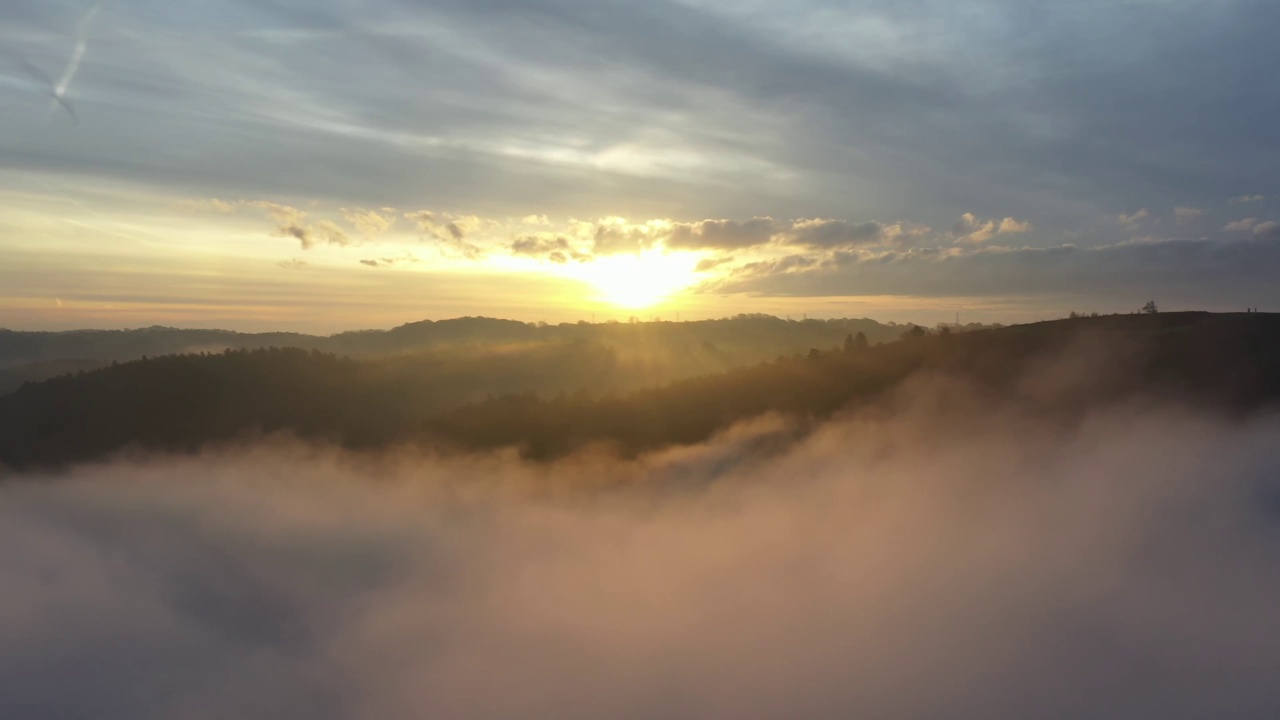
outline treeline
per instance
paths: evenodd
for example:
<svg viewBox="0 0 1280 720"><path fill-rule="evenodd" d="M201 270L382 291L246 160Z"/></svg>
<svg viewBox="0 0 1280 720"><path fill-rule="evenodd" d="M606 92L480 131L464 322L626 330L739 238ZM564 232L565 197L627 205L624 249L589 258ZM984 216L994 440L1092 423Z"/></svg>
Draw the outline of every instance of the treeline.
<svg viewBox="0 0 1280 720"><path fill-rule="evenodd" d="M269 432L287 429L306 437L339 437L368 419L354 420L361 407L373 406L362 402L356 361L299 349L273 349L143 359L92 372L23 386L19 391L0 398L0 463L16 468L43 467L99 458L128 446L169 451L194 450L208 442L233 438L254 430ZM335 426L335 418L353 418L347 429Z"/></svg>
<svg viewBox="0 0 1280 720"><path fill-rule="evenodd" d="M510 394L583 392L600 395L670 382L673 375L688 376L704 366L719 370L717 359L704 350L690 353L682 362L654 363L622 356L618 350L598 343L570 342L561 344L450 350L359 359L297 348L271 348L151 357L28 384L0 399L0 464L48 464L88 459L130 444L172 450L187 450L208 441L228 439L249 432L291 431L303 436L361 446L390 442L436 413L471 402Z"/></svg>
<svg viewBox="0 0 1280 720"><path fill-rule="evenodd" d="M928 371L966 382L976 393L985 393L993 403L1026 402L1037 411L1069 417L1101 403L1127 398L1161 398L1241 413L1275 405L1280 394L1280 316L1211 315L1207 313L1180 313L1157 316L1111 316L1054 321L977 333L907 331L900 342L862 349L851 342L845 349L780 359L776 362L688 380L618 398L542 398L531 395L504 397L459 408L434 417L423 426L423 435L451 448L481 449L516 446L529 458L552 458L591 444L604 444L628 455L668 445L701 442L733 423L772 411L818 422L855 403L875 401L913 375Z"/></svg>
<svg viewBox="0 0 1280 720"><path fill-rule="evenodd" d="M877 346L841 345L629 393L610 390L628 367L615 348L584 342L562 344L510 364L499 355L439 354L358 360L312 350L289 348L154 357L28 385L0 399L0 464L15 469L50 467L100 458L129 447L168 451L192 451L207 443L280 431L360 449L415 442L465 450L515 446L532 458L552 458L589 444L606 444L627 455L671 444L698 442L733 423L770 411L819 421L848 404L871 401L918 372L933 371L962 378L1000 400L1024 398L1054 411L1072 412L1098 401L1145 394L1248 410L1266 406L1280 396L1280 316L1181 314L1073 319L981 332L920 335Z"/></svg>
<svg viewBox="0 0 1280 720"><path fill-rule="evenodd" d="M741 315L731 318L695 322L571 323L551 325L474 317L411 323L389 330L352 331L325 337L288 333L251 334L217 330L194 330L158 327L115 331L19 332L0 329L0 393L10 392L26 381L40 381L65 371L85 370L144 357L270 347L291 347L361 358L429 352L495 350L572 343L590 343L608 346L635 364L646 364L658 370L653 376L660 381L749 364L815 348L828 348L841 342L847 334L861 332L873 343L896 340L905 327L863 319L791 321L763 315ZM697 354L704 356L694 363L689 359Z"/></svg>

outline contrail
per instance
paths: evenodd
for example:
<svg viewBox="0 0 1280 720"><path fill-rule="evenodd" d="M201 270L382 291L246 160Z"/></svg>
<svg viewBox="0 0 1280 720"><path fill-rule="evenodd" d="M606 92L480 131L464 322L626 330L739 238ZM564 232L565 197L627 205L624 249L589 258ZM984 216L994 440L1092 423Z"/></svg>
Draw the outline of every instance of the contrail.
<svg viewBox="0 0 1280 720"><path fill-rule="evenodd" d="M96 0L81 17L77 25L76 40L72 54L60 78L52 90L52 97L54 102L50 107L50 113L55 112L58 106L62 107L70 114L74 121L78 121L75 111L65 99L65 94L79 69L87 48L87 41L91 22L102 6L100 0Z"/></svg>
<svg viewBox="0 0 1280 720"><path fill-rule="evenodd" d="M61 96L57 93L54 81L43 71L28 61L24 59L20 63L24 71L37 82L49 88L46 92L54 101L55 105L51 106L51 111L55 110L57 106L61 106L68 114L74 123L78 124L78 116L73 107Z"/></svg>

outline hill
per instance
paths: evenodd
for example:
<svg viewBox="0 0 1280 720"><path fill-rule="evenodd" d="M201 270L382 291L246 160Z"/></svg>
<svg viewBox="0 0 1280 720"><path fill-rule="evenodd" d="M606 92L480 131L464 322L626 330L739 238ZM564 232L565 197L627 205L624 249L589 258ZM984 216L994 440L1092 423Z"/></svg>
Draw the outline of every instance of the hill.
<svg viewBox="0 0 1280 720"><path fill-rule="evenodd" d="M431 419L421 429L425 435L465 449L519 446L529 457L552 458L589 444L604 443L627 455L667 445L701 442L733 423L772 411L809 421L820 421L853 404L874 402L913 379L934 377L962 384L965 390L1000 402L1034 404L1038 413L1069 419L1100 404L1127 401L1190 403L1235 413L1248 413L1276 406L1280 396L1280 315L1176 313L1159 315L1130 315L1060 320L971 333L926 335L860 351L815 353L637 392L626 397L572 401L524 396L500 398L450 411Z"/></svg>
<svg viewBox="0 0 1280 720"><path fill-rule="evenodd" d="M896 340L904 327L863 319L790 321L764 315L741 315L730 318L694 322L572 323L550 325L477 317L409 323L389 330L362 330L322 336L288 333L259 333L155 327L129 330L85 330L61 332L22 332L0 329L0 394L17 388L23 382L47 379L61 366L67 371L86 370L145 357L273 347L291 347L360 358L462 349L511 348L579 342L598 343L653 364L672 364L692 349L707 349L715 361L700 371L717 370L840 343L847 334L862 332L874 343ZM673 368L669 374L678 375L689 372L684 368Z"/></svg>
<svg viewBox="0 0 1280 720"><path fill-rule="evenodd" d="M851 404L871 402L920 375L938 375L962 381L977 392L1044 405L1048 411L1069 415L1093 404L1127 398L1166 398L1247 412L1271 406L1280 396L1280 315L1176 313L1072 319L966 333L925 334L874 347L817 350L627 393L613 392L632 371L614 346L581 341L539 346L540 354L469 351L356 359L310 349L277 348L155 357L31 384L0 398L0 464L14 468L51 467L101 458L127 447L179 452L252 434L284 431L360 449L412 442L467 450L517 446L529 457L551 458L591 444L606 444L627 455L671 444L698 442L737 421L773 411L816 422ZM662 332L668 329L621 327L618 332Z"/></svg>

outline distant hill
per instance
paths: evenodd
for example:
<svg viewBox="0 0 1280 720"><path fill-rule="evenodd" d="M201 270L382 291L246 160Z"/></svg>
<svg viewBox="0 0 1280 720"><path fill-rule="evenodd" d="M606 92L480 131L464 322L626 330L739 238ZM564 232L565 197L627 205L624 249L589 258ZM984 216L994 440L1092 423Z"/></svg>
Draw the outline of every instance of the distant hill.
<svg viewBox="0 0 1280 720"><path fill-rule="evenodd" d="M915 376L934 375L963 383L972 392L989 396L993 404L1028 403L1040 414L1068 419L1103 403L1164 401L1238 414L1280 407L1280 315L1244 314L1174 313L1154 315L1124 315L1052 321L979 332L916 337L862 351L817 353L640 391L625 397L566 402L530 396L509 396L463 407L430 418L414 435L467 450L517 446L529 457L553 458L589 444L604 443L627 455L673 444L698 443L732 424L770 411L816 422L854 404L874 402Z"/></svg>
<svg viewBox="0 0 1280 720"><path fill-rule="evenodd" d="M389 330L363 330L320 336L292 333L244 333L222 330L185 329L156 326L130 330L83 330L56 332L28 332L0 329L0 368L58 360L121 362L147 356L268 347L292 347L355 356L409 352L446 347L585 340L623 344L697 342L707 341L738 347L748 345L793 348L838 344L848 332L864 332L872 342L895 340L903 327L867 319L812 320L787 320L765 315L741 315L731 318L693 322L575 323L548 325L479 317L408 323Z"/></svg>
<svg viewBox="0 0 1280 720"><path fill-rule="evenodd" d="M565 344L572 342L589 342L615 348L628 357L671 368L657 379L663 382L697 372L721 370L789 354L838 345L850 333L863 332L872 343L896 340L904 327L863 319L789 321L765 315L741 315L726 319L678 323L660 322L543 325L480 317L409 323L390 330L362 330L321 337L294 333L249 333L157 327L129 330L87 330L60 332L22 332L0 329L0 394L12 391L24 382L43 380L60 373L94 369L111 364L155 356L276 347L297 348L359 358L449 350ZM680 359L691 351L705 350L716 358L712 364L691 368Z"/></svg>
<svg viewBox="0 0 1280 720"><path fill-rule="evenodd" d="M1174 399L1242 412L1270 407L1280 396L1280 315L1178 313L1072 319L966 333L930 334L898 331L902 340L863 349L827 346L728 371L703 373L657 388L643 366L613 344L582 340L540 345L453 347L431 353L354 358L313 350L281 348L153 357L27 385L0 399L0 464L15 468L50 467L99 458L128 447L173 451L191 451L207 443L279 431L364 449L409 442L467 449L518 446L528 457L553 457L596 442L629 454L671 444L698 442L730 424L769 411L817 421L846 406L871 401L923 372L951 376L995 397L1042 404L1048 410L1070 414L1098 402L1139 397ZM701 325L587 326L619 333L682 333ZM786 321L747 319L700 326L769 333ZM697 344L684 342L691 366L715 364L716 343ZM623 393L617 387L648 387ZM760 341L738 339L746 347Z"/></svg>
<svg viewBox="0 0 1280 720"><path fill-rule="evenodd" d="M6 367L0 367L0 395L13 391L28 382L37 382L63 375L94 370L105 366L106 362L96 360L58 359L56 360L44 360Z"/></svg>

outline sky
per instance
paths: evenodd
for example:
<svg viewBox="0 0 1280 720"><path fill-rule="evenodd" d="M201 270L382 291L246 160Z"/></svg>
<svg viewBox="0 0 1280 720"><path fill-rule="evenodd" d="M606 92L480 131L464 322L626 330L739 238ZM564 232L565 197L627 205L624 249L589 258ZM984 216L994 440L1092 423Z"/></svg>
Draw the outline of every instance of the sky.
<svg viewBox="0 0 1280 720"><path fill-rule="evenodd" d="M863 2L723 0L6 0L0 7L0 328L37 329L163 325L327 332L473 314L552 322L658 317L696 319L748 312L920 322L1020 322L1080 312L1129 312L1154 299L1163 309L1277 310L1280 298L1280 43L1280 4L1267 0L867 0Z"/></svg>

